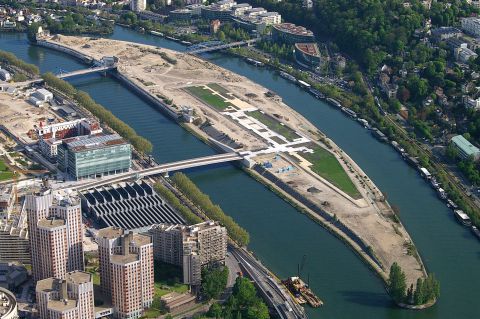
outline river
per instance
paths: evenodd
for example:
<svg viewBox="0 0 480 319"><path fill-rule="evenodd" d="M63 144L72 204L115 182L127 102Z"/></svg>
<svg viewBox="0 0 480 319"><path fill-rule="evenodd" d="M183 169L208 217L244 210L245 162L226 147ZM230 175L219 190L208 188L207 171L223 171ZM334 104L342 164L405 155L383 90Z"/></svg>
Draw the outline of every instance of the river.
<svg viewBox="0 0 480 319"><path fill-rule="evenodd" d="M316 99L268 69L256 68L235 57L214 54L207 56L212 62L245 76L279 94L287 104L302 114L332 139L355 160L387 196L390 203L400 208L400 218L411 235L429 271L434 272L441 284L441 296L435 307L419 312L400 309L394 306L380 281L355 254L340 241L240 170L228 164L188 171L188 175L230 215L250 232L251 240L250 249L281 278L296 274L297 265L306 254L306 262L301 275L306 278L309 274L311 288L325 301L325 307L307 310L309 318L339 318L343 319L382 318L448 319L453 318L480 318L480 243L468 230L457 223L452 214L413 168L408 166L391 147L374 139L369 132L337 110ZM90 93L92 97L154 143L154 156L161 163L211 154L215 152L157 111L113 79L92 75L71 80L73 85ZM85 66L67 56L48 49L30 46L24 34L0 33L0 49L10 51L28 62L38 65L42 71L76 70ZM117 26L111 38L148 44L177 50L185 49L180 44L150 35L137 33Z"/></svg>

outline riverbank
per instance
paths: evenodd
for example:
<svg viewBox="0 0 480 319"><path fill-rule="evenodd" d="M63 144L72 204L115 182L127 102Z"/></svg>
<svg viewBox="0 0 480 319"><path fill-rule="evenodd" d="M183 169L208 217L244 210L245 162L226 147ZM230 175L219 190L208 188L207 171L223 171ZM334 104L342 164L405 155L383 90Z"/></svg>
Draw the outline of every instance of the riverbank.
<svg viewBox="0 0 480 319"><path fill-rule="evenodd" d="M156 84L148 86L144 85L144 83L148 83L152 79L147 75L151 74L149 73L136 74L142 81L134 79L130 79L133 81L137 81L142 85L143 85L148 89L158 89L161 87L168 91L168 90L172 90L176 92L181 91L179 90L175 91L177 83L176 82L182 79L177 78L179 77L178 70L174 70L171 74L173 67L170 65L161 65L166 69L162 70L165 71L161 75L168 79L170 83L166 84L158 85ZM312 137L316 139L321 136L322 136L320 132L314 128L312 130L312 125L296 113L292 111L287 109L287 106L282 106L281 103L275 103L275 108L273 109L278 111L280 105L282 111L286 110L291 117L289 117L290 120L294 119L297 124L296 126L300 128L301 134L307 136ZM233 75L233 78L230 78L231 75L227 71L211 65L207 62L203 61L196 61L199 59L192 59L188 58L195 61L188 61L191 63L200 63L200 65L204 67L207 66L214 69L215 72L220 72L220 75L217 74L216 77L217 80L223 78L223 82L227 83L226 85L231 92L235 92L236 95L238 90L232 90L231 88L234 84L236 89L238 86L238 82L245 82L245 79ZM372 234L365 236L361 236L368 242L374 244L367 246L371 246L374 251L376 250L380 252L375 254L380 256L378 257L384 260L384 267L388 269L386 266L388 266L388 252L384 249L374 249L378 246ZM219 118L219 114L214 113L211 109L207 108L203 105L198 106L198 101L194 101L191 96L187 97L187 95L182 95L182 98L189 99L185 101L190 105L194 105L198 107L198 110L203 111L205 110L211 114L213 119L213 117ZM335 215L341 220L345 219L345 224L348 224L349 227L351 223L352 224L360 222L358 216L353 216L340 215L340 211L339 209L338 214L334 213L331 214L332 216ZM318 201L320 197L334 194L333 188L329 187L326 187L326 183L323 181L319 187L323 189L324 188L328 191L324 194L312 196ZM254 91L257 96L262 96L263 92L265 92L265 89L253 84L249 83L247 84L252 86L249 91L255 90ZM353 171L360 172L365 177L364 173L351 161L352 160L343 154L342 155L345 161L350 164ZM399 256L404 258L408 260L415 260L415 258L411 256L403 256L402 250L403 244L403 239L398 246L400 254ZM391 229L392 226L386 226L391 224L385 217L380 218L385 222L385 227L389 227ZM167 52L167 54L172 54L178 60L179 58L179 52ZM422 269L415 261L412 263L413 269ZM386 236L391 236L394 238L398 236L393 230L389 230L392 232ZM372 185L372 190L374 190L378 193L381 193L374 187L373 183L369 183L369 186ZM410 273L409 280L411 276L411 281L416 280L415 276ZM131 65L127 65L126 68L127 73L130 70L129 67L134 67ZM263 108L261 109L269 113L273 111L268 111L268 107ZM134 49L141 49L140 45L134 45ZM129 49L128 53L132 53L139 54L139 51L133 52ZM290 128L290 125L294 126L296 124L289 121L288 125ZM166 96L173 96L177 97L179 95L163 94ZM388 210L389 208L388 204L384 207L382 209ZM136 65L137 69L143 70L141 66ZM368 205L368 201L364 201L367 207L373 207ZM192 79L196 77L191 76L189 77L183 77L185 78ZM366 197L365 192L362 187L361 191ZM102 51L102 54L109 54L109 52ZM407 267L403 268L408 270L410 268L407 263ZM94 40L97 42L93 43L96 44L101 40ZM78 49L81 50L81 46L77 46ZM196 69L194 69L194 72L200 72ZM175 76L176 74L176 77L171 76L173 72ZM87 51L92 48L88 48L84 50ZM319 183L319 180L316 180L315 183ZM352 217L351 221L347 218ZM373 191L370 196L374 195ZM393 242L389 242L390 246ZM238 131L238 124L236 128ZM125 50L121 52L125 53ZM123 70L119 70L122 72L123 74ZM190 83L189 86L194 83ZM202 134L206 134L203 131ZM384 242L383 238L381 242ZM157 75L159 73L154 73ZM175 103L177 100L175 98ZM331 144L335 147L333 143ZM130 78L132 77L130 74ZM338 194L334 196L338 196ZM335 209L335 205L333 205ZM402 228L404 227L398 226ZM387 255L383 254L387 253ZM343 196L340 197L344 198ZM362 213L358 214L361 215ZM165 64L165 62L162 63ZM181 80L184 81L186 80ZM392 249L387 249L390 250Z"/></svg>

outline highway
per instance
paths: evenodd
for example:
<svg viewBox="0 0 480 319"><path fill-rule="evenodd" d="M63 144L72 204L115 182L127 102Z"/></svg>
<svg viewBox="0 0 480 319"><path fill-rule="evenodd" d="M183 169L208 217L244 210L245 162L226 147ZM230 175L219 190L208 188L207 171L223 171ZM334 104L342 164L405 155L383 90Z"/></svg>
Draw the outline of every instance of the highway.
<svg viewBox="0 0 480 319"><path fill-rule="evenodd" d="M268 305L274 310L280 319L306 319L308 318L303 308L297 304L287 290L273 278L267 268L263 266L260 262L243 249L230 246L230 251L243 267L250 278L254 281L257 288L264 299L266 299Z"/></svg>

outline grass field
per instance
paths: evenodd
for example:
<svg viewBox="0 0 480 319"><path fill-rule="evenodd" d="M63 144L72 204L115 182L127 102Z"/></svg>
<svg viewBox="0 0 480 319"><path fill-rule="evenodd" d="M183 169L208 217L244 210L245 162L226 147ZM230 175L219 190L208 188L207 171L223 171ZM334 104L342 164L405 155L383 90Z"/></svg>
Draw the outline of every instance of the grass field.
<svg viewBox="0 0 480 319"><path fill-rule="evenodd" d="M191 87L187 87L186 90L192 95L196 97L205 103L215 108L220 111L224 111L226 109L231 106L233 106L231 103L227 102L221 97L212 93L209 89L206 88L201 86L193 86Z"/></svg>
<svg viewBox="0 0 480 319"><path fill-rule="evenodd" d="M324 178L349 195L354 198L360 198L361 195L335 156L321 147L318 146L314 148L314 153L301 153L299 154L311 163L312 163L311 170L320 176Z"/></svg>
<svg viewBox="0 0 480 319"><path fill-rule="evenodd" d="M300 137L300 136L296 134L293 130L288 127L283 125L278 121L271 117L257 110L257 111L248 112L247 114L252 117L256 119L265 125L270 129L283 136L289 141L293 141L295 139Z"/></svg>
<svg viewBox="0 0 480 319"><path fill-rule="evenodd" d="M0 181L8 180L13 178L13 173L8 167L5 163L3 159L0 159Z"/></svg>
<svg viewBox="0 0 480 319"><path fill-rule="evenodd" d="M226 97L228 97L230 94L230 92L226 89L220 85L216 83L211 83L207 85L209 87L215 91Z"/></svg>

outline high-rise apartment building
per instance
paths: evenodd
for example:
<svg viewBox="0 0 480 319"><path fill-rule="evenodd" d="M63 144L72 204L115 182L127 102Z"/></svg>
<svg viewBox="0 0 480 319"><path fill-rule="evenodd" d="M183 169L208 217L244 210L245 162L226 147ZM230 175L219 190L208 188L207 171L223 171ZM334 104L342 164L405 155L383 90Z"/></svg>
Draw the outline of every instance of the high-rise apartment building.
<svg viewBox="0 0 480 319"><path fill-rule="evenodd" d="M131 0L130 5L130 9L133 11L138 12L146 10L146 0Z"/></svg>
<svg viewBox="0 0 480 319"><path fill-rule="evenodd" d="M183 282L187 284L198 285L201 283L201 267L212 264L223 264L225 260L227 248L227 231L225 227L220 226L218 222L208 221L198 224L189 226L160 224L152 226L149 232L152 236L154 249L154 259L182 267L183 271Z"/></svg>
<svg viewBox="0 0 480 319"><path fill-rule="evenodd" d="M142 234L126 233L122 229L115 227L109 227L99 230L97 238L99 254L101 286L104 294L110 294L112 298L112 303L116 318L125 319L140 318L144 309L150 306L153 300L154 286L153 255L153 244L150 236Z"/></svg>
<svg viewBox="0 0 480 319"><path fill-rule="evenodd" d="M71 194L53 194L51 190L46 190L41 193L26 196L25 207L27 212L28 226L33 276L35 281L51 277L58 278L64 278L67 272L84 269L83 240L83 228L81 216L81 210L79 198Z"/></svg>
<svg viewBox="0 0 480 319"><path fill-rule="evenodd" d="M39 316L40 319L95 319L93 279L91 274L80 271L68 272L63 278L48 278L38 281L36 287L36 294Z"/></svg>

